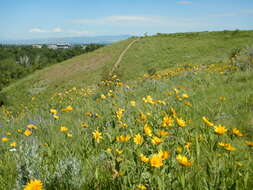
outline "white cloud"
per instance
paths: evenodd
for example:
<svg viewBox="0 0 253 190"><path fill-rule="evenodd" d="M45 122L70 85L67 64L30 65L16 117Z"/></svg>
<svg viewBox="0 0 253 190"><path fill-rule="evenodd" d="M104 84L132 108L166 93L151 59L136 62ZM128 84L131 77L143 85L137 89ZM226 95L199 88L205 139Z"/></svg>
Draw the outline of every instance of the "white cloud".
<svg viewBox="0 0 253 190"><path fill-rule="evenodd" d="M54 33L63 35L65 34L67 35L80 36L84 35L88 35L92 34L88 31L84 30L74 30L72 29L66 30L59 27L55 27L57 28L54 28L50 30L43 30L39 28L33 28L29 30L29 32L34 33L52 33L50 34Z"/></svg>
<svg viewBox="0 0 253 190"><path fill-rule="evenodd" d="M62 32L64 31L60 28L55 28L51 30L53 31L51 32L57 33Z"/></svg>
<svg viewBox="0 0 253 190"><path fill-rule="evenodd" d="M38 28L33 28L29 30L29 32L34 33L44 33L49 31Z"/></svg>
<svg viewBox="0 0 253 190"><path fill-rule="evenodd" d="M184 0L186 1L179 1L176 3L184 5L192 4L192 2L190 1Z"/></svg>

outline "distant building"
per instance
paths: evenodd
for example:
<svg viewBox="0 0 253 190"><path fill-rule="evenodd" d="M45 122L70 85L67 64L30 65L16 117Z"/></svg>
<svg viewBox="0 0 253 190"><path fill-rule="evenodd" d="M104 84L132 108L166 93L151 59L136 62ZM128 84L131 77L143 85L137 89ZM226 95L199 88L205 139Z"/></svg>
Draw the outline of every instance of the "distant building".
<svg viewBox="0 0 253 190"><path fill-rule="evenodd" d="M57 45L48 45L47 48L52 49L57 49Z"/></svg>
<svg viewBox="0 0 253 190"><path fill-rule="evenodd" d="M36 44L31 46L34 48L42 48L42 45L38 45Z"/></svg>
<svg viewBox="0 0 253 190"><path fill-rule="evenodd" d="M50 49L66 49L70 48L70 45L66 44L54 44L46 46Z"/></svg>
<svg viewBox="0 0 253 190"><path fill-rule="evenodd" d="M70 48L70 45L66 44L57 44L57 48L60 49L65 49Z"/></svg>

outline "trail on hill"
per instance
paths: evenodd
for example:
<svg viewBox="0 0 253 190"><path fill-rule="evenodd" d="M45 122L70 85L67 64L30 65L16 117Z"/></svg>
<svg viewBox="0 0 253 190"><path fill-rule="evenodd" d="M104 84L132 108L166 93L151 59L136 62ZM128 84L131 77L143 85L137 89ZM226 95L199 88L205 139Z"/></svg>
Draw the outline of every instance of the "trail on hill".
<svg viewBox="0 0 253 190"><path fill-rule="evenodd" d="M112 69L109 74L110 77L114 72L115 70L119 65L123 57L128 50L130 47L131 49L131 46L135 43L141 39L139 38L136 39L129 44L123 51L120 55L118 59L114 65Z"/></svg>

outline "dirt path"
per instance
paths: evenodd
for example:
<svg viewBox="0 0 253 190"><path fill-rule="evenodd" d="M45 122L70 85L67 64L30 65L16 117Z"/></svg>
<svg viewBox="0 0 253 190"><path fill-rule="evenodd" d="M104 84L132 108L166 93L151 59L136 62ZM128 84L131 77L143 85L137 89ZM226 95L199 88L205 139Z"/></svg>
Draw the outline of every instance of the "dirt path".
<svg viewBox="0 0 253 190"><path fill-rule="evenodd" d="M114 72L115 70L119 65L123 57L130 47L135 43L141 39L139 38L137 38L137 39L131 42L124 50L120 55L118 59L114 65L110 73L109 74L110 77Z"/></svg>

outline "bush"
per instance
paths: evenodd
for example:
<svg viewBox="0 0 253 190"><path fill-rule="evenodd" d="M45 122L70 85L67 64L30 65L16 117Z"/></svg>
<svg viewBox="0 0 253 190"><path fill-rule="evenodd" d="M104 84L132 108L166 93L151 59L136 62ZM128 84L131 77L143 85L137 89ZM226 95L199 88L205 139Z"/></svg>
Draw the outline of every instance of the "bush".
<svg viewBox="0 0 253 190"><path fill-rule="evenodd" d="M155 75L157 71L156 70L155 68L152 68L148 70L148 74L151 76Z"/></svg>
<svg viewBox="0 0 253 190"><path fill-rule="evenodd" d="M7 99L6 94L0 91L0 107L7 104Z"/></svg>
<svg viewBox="0 0 253 190"><path fill-rule="evenodd" d="M234 57L233 64L235 64L235 66L237 66L240 70L245 71L249 70L253 70L253 47L249 47L247 48L243 49L245 50L240 51L240 54Z"/></svg>

